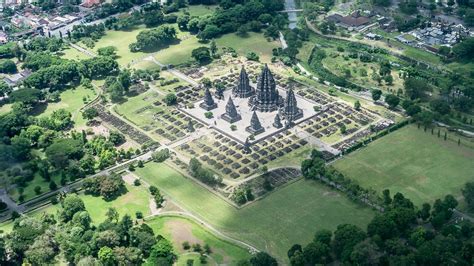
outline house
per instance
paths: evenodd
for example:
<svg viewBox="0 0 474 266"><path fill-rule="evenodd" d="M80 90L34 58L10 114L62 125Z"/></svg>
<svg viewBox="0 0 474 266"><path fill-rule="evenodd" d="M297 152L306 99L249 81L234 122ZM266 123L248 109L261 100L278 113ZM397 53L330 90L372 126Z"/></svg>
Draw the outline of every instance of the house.
<svg viewBox="0 0 474 266"><path fill-rule="evenodd" d="M361 15L360 11L355 11L349 15L345 16L343 16L339 14L334 14L327 17L326 18L327 21L336 23L337 24L345 28L359 28L369 23L371 21L370 20L367 16Z"/></svg>
<svg viewBox="0 0 474 266"><path fill-rule="evenodd" d="M8 36L4 31L0 31L0 44L4 44L8 42Z"/></svg>
<svg viewBox="0 0 474 266"><path fill-rule="evenodd" d="M24 70L20 72L12 75L10 75L4 78L4 80L9 86L14 87L15 87L28 77L30 76L32 72L29 70Z"/></svg>

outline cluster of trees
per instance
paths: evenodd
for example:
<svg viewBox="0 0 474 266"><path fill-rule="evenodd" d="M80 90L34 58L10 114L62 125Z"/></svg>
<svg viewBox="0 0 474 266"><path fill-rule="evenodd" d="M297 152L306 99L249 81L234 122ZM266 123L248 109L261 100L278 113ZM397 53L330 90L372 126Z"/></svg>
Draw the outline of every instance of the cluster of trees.
<svg viewBox="0 0 474 266"><path fill-rule="evenodd" d="M67 195L61 202L61 208L57 216L46 214L40 218L23 217L15 221L12 232L0 238L0 265L14 265L23 263L37 265L51 265L56 264L61 260L65 260L68 264L81 265L172 265L177 258L171 243L161 235L155 235L152 229L145 223L138 224L128 214L120 217L117 211L111 207L107 212L105 221L95 226L82 201L77 195Z"/></svg>
<svg viewBox="0 0 474 266"><path fill-rule="evenodd" d="M391 199L389 191L385 191L384 196L386 208L384 212L375 216L369 224L366 232L357 226L350 224L339 225L335 231L323 230L317 231L312 242L303 247L297 243L289 249L288 254L292 266L305 265L326 264L334 262L346 264L365 265L442 265L454 262L461 265L469 265L473 264L474 248L472 241L474 226L468 222L463 222L458 225L447 223L452 215L452 209L457 206L457 201L450 194L442 200L436 200L432 208L426 202L421 209L417 209L410 200L398 193Z"/></svg>
<svg viewBox="0 0 474 266"><path fill-rule="evenodd" d="M177 22L181 30L186 30L198 34L199 40L210 40L227 33L236 32L240 35L245 35L249 31L259 32L265 27L267 27L267 31L271 32L271 35L277 37L278 35L278 29L283 29L287 24L287 19L284 15L276 13L284 8L283 1L265 0L243 1L233 0L219 1L220 9L217 9L215 13L211 15L196 17L185 14L178 17Z"/></svg>
<svg viewBox="0 0 474 266"><path fill-rule="evenodd" d="M148 3L140 8L140 10L135 10L130 14L117 18L116 17L108 18L104 23L105 27L109 29L122 30L127 30L137 26L143 24L147 27L155 27L160 25L164 23L175 23L177 20L177 16L173 15L169 15L165 16L163 12L159 3Z"/></svg>
<svg viewBox="0 0 474 266"><path fill-rule="evenodd" d="M250 187L248 186L242 186L244 187L239 187L239 188L235 190L232 196L233 202L234 200L237 204L242 205L246 203L246 202L253 201L255 198Z"/></svg>
<svg viewBox="0 0 474 266"><path fill-rule="evenodd" d="M145 51L155 50L166 46L172 43L177 41L176 29L174 27L166 25L162 25L154 29L146 30L142 31L137 35L135 43L130 44L129 48L132 52Z"/></svg>
<svg viewBox="0 0 474 266"><path fill-rule="evenodd" d="M98 19L107 18L113 15L124 12L130 9L134 6L138 5L142 5L148 1L142 0L121 0L119 1L114 1L110 3L103 3L100 7L96 9L92 12L88 18L90 21Z"/></svg>
<svg viewBox="0 0 474 266"><path fill-rule="evenodd" d="M113 200L126 192L125 184L121 176L117 174L112 174L108 176L100 176L92 178L85 179L83 183L83 188L86 194L90 194L96 196L101 196L108 201Z"/></svg>
<svg viewBox="0 0 474 266"><path fill-rule="evenodd" d="M188 169L191 175L204 183L205 183L212 186L219 185L223 182L221 177L215 177L214 173L210 170L202 166L201 162L200 162L195 158L191 158Z"/></svg>

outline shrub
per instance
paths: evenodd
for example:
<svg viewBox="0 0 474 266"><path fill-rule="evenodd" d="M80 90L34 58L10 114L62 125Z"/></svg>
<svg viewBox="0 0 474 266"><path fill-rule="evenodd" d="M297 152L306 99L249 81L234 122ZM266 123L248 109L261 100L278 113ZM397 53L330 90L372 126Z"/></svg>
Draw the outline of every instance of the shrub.
<svg viewBox="0 0 474 266"><path fill-rule="evenodd" d="M140 186L141 184L140 180L139 179L135 179L134 181L134 185L136 186Z"/></svg>

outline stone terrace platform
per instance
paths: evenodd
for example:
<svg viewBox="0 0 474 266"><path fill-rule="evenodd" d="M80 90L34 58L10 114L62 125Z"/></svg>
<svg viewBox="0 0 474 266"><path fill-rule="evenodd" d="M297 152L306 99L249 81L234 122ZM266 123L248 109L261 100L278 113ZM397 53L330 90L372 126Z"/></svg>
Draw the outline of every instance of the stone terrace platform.
<svg viewBox="0 0 474 266"><path fill-rule="evenodd" d="M225 113L225 106L232 93L230 89L224 92L224 99L220 100L213 96L218 106L217 108L210 111L212 112L214 117L210 119L205 118L205 114L207 111L199 107L200 104L203 100L198 101L194 103L194 108L189 109L180 109L184 112L196 119L207 125L208 127L213 128L232 139L244 145L246 139L251 135L251 134L244 129L250 125L251 116L253 112L248 104L249 98L233 98L234 103L238 112L242 118L241 120L231 124L220 117ZM272 126L274 119L278 111L274 111L272 112L257 112L257 114L261 124L265 131L255 136L251 143L256 143L262 140L285 130L285 127L279 129ZM314 110L314 105L319 106L319 104L311 102L297 95L296 94L297 106L303 110L303 117L293 122L296 125L311 118L320 113ZM286 98L286 92L284 89L277 87L280 95ZM235 125L236 129L232 130L230 125ZM283 119L282 121L283 125L285 122Z"/></svg>

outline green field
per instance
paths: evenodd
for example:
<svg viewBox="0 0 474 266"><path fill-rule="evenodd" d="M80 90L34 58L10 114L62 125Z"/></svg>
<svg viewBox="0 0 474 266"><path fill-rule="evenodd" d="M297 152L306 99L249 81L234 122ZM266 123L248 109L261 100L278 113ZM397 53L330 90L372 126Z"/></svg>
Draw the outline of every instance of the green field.
<svg viewBox="0 0 474 266"><path fill-rule="evenodd" d="M216 39L216 43L219 48L224 47L231 47L236 50L237 53L244 56L250 52L254 52L260 56L260 61L269 63L271 61L272 53L272 49L280 47L279 42L275 41L269 41L260 33L249 32L246 37L240 37L234 33L225 35L221 37Z"/></svg>
<svg viewBox="0 0 474 266"><path fill-rule="evenodd" d="M89 89L79 86L79 87L71 89L64 90L60 95L60 101L53 103L48 103L46 107L41 105L39 108L41 110L36 110L32 111L40 117L46 116L50 116L53 112L59 109L64 109L68 111L72 114L72 119L75 123L76 127L85 125L85 121L82 116L79 109L85 105L84 98L88 102L92 100L96 97L97 93L93 90Z"/></svg>
<svg viewBox="0 0 474 266"><path fill-rule="evenodd" d="M224 233L252 244L261 249L266 250L283 261L287 260L286 252L295 242L304 244L310 241L315 231L322 228L333 229L340 223L353 223L364 228L374 214L370 209L364 208L350 201L343 196L313 181L300 180L273 193L261 200L239 210L229 204L214 194L183 176L165 164L149 163L144 168L136 169L136 174L151 184L155 185L179 205L210 223Z"/></svg>
<svg viewBox="0 0 474 266"><path fill-rule="evenodd" d="M444 141L442 135L439 139L436 134L432 135L429 130L425 132L412 124L370 144L362 150L355 152L336 162L334 166L346 175L358 181L360 185L367 188L371 187L378 191L390 189L392 193L401 192L409 198L416 204L420 205L425 202L431 202L448 194L459 196L463 185L468 181L474 179L474 149L458 146L456 142L450 141Z"/></svg>
<svg viewBox="0 0 474 266"><path fill-rule="evenodd" d="M62 51L62 58L72 60L81 60L87 59L91 58L87 55L71 47Z"/></svg>
<svg viewBox="0 0 474 266"><path fill-rule="evenodd" d="M212 259L208 261L213 265L213 263L231 265L235 265L237 261L248 258L250 255L246 249L240 247L220 239L196 223L188 219L176 216L159 216L147 221L147 224L151 226L156 234L160 234L173 242L174 249L178 254L178 265L186 265L186 260L191 259L195 260L193 265L199 265L199 255L195 254L183 255L193 251L191 249L185 250L183 249L182 245L184 241L188 241L190 245L198 243L202 246L208 244L211 248L212 252L210 255Z"/></svg>

